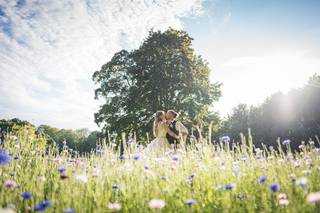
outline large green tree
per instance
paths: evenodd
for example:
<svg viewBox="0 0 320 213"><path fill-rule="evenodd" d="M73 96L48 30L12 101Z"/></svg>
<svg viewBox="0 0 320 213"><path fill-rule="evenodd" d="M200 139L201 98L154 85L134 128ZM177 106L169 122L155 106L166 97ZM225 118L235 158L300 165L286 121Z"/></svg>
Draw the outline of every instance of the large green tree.
<svg viewBox="0 0 320 213"><path fill-rule="evenodd" d="M217 100L221 96L219 83L214 84L210 83L209 78L210 70L206 61L200 56L196 55L192 46L192 38L185 32L172 29L163 32L158 31L156 32L151 31L149 35L138 49L130 51L123 50L115 54L110 61L102 66L100 70L94 73L93 78L98 87L95 91L96 98L102 100L104 103L95 115L95 119L96 123L111 131L123 131L138 130L147 131L151 129L150 120L154 112L158 110L162 110L173 109L180 112L185 123L204 126L217 117L208 110L212 103Z"/></svg>

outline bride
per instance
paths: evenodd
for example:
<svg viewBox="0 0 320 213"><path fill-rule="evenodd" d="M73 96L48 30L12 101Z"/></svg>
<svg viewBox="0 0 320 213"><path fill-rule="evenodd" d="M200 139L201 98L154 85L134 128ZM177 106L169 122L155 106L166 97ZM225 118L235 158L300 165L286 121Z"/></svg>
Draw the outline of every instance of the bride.
<svg viewBox="0 0 320 213"><path fill-rule="evenodd" d="M165 112L163 111L157 111L155 114L155 119L153 125L153 133L156 138L148 145L146 149L148 153L152 153L158 155L164 154L169 148L169 143L166 137L167 133L168 134L175 138L179 139L179 136L172 132L169 128L167 124L166 125Z"/></svg>

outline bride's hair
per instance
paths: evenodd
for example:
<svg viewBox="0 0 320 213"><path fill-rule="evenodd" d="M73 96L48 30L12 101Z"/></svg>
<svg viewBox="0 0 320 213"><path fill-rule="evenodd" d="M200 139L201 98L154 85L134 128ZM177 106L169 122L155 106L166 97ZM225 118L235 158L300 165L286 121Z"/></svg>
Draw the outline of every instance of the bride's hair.
<svg viewBox="0 0 320 213"><path fill-rule="evenodd" d="M163 111L157 111L154 115L155 120L154 118L153 129L153 133L155 137L157 137L158 131L158 126L159 122L163 121L161 120L161 116L165 115L165 112Z"/></svg>

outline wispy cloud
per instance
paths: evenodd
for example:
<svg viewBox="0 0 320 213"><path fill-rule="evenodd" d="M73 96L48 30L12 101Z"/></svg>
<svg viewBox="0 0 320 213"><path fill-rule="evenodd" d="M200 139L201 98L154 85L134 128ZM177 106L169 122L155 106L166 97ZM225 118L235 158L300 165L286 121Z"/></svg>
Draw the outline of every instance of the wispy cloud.
<svg viewBox="0 0 320 213"><path fill-rule="evenodd" d="M0 117L17 117L30 120L38 124L45 123L55 126L68 128L95 127L93 120L93 114L97 109L97 104L93 99L93 92L94 86L91 81L91 75L117 51L123 48L136 48L151 28L163 30L170 26L177 28L182 28L181 18L188 16L197 15L201 12L202 0L160 0L156 1L148 0L63 0L56 1L52 0L0 0Z"/></svg>

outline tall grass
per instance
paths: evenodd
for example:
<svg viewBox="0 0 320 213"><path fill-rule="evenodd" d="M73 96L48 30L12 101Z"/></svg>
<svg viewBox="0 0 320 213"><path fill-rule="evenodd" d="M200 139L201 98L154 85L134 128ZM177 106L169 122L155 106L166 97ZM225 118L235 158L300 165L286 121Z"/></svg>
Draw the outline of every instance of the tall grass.
<svg viewBox="0 0 320 213"><path fill-rule="evenodd" d="M263 150L255 149L251 137L243 138L241 143L230 146L227 141L218 143L213 145L205 141L188 146L174 152L169 152L160 157L144 155L140 147L135 143L125 143L124 159L119 159L119 154L112 145L108 146L104 144L95 151L85 156L72 156L67 149L60 154L53 147L45 148L41 140L28 131L21 131L16 137L10 136L5 145L4 150L10 154L12 159L9 165L0 167L0 208L10 208L17 212L33 212L36 205L43 200L50 200L51 206L45 211L50 212L63 212L70 208L77 212L110 212L113 207L108 205L113 202L121 205L121 212L261 212L319 212L319 204L312 204L307 201L307 194L320 191L320 151L312 144L304 145L299 153L291 153L288 144L285 151L277 151L267 148ZM149 202L153 199L162 199L166 205L161 209L150 209ZM22 199L21 194L26 191L32 193L32 199ZM10 188L4 184L9 180L15 181L18 186ZM269 187L274 183L280 186L280 191L273 192ZM266 177L266 182L260 182L261 177Z"/></svg>

